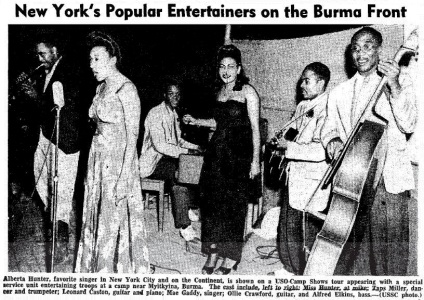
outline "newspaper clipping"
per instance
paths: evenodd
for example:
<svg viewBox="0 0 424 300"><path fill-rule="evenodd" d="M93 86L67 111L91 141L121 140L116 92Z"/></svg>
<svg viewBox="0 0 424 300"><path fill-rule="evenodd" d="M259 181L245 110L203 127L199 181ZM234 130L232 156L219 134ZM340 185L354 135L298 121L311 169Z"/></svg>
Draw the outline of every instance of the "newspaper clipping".
<svg viewBox="0 0 424 300"><path fill-rule="evenodd" d="M5 166L2 171L3 193L1 243L1 298L26 299L39 296L73 298L80 296L178 298L184 296L195 298L362 298L423 299L422 233L420 223L422 178L423 140L418 132L423 129L423 64L419 57L424 15L424 5L416 1L221 1L83 1L26 0L2 3L0 39L3 43L0 92L9 100L1 111L3 148L1 152Z"/></svg>

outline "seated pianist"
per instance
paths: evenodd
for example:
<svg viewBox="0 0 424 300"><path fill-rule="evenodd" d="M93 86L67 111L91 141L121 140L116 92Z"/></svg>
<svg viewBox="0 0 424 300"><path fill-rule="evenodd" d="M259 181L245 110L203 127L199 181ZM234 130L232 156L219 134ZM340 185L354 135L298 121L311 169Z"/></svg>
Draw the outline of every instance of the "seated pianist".
<svg viewBox="0 0 424 300"><path fill-rule="evenodd" d="M176 181L175 174L178 169L178 159L181 154L195 154L200 151L200 147L185 140L181 136L181 132L177 110L181 97L180 93L181 91L180 83L175 80L169 80L165 85L164 96L165 100L161 103L150 110L145 120L144 125L145 129L140 159L140 170L141 178L147 178L164 180L166 189L170 190L171 194L172 210L175 227L180 230L180 235L188 242L200 237L191 224L192 221L199 221L198 213L196 213L194 201L196 194L195 187L180 184Z"/></svg>

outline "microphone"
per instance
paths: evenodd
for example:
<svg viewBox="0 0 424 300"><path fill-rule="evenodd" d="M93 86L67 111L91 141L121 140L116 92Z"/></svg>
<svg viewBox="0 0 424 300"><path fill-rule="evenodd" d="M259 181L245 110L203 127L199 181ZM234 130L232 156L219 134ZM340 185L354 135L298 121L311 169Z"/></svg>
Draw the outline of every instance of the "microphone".
<svg viewBox="0 0 424 300"><path fill-rule="evenodd" d="M60 110L64 105L64 97L63 86L61 82L57 81L56 81L52 84L53 96L54 103L56 107L56 108Z"/></svg>

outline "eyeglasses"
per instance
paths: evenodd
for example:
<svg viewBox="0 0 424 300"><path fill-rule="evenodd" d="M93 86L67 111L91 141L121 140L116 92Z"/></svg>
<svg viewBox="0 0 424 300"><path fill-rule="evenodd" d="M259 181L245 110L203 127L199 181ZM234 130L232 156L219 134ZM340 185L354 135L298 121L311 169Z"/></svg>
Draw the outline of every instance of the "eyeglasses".
<svg viewBox="0 0 424 300"><path fill-rule="evenodd" d="M172 92L168 92L167 95L169 97L179 97L180 95L180 93L178 92L176 93Z"/></svg>
<svg viewBox="0 0 424 300"><path fill-rule="evenodd" d="M362 47L355 45L351 46L351 52L354 53L361 53L359 52L363 51L367 53L370 52L376 48L378 47L375 44L371 43L365 43Z"/></svg>
<svg viewBox="0 0 424 300"><path fill-rule="evenodd" d="M226 65L221 64L220 66L219 64L219 69L230 69L232 70L237 68L239 66L232 64L230 64L226 66Z"/></svg>

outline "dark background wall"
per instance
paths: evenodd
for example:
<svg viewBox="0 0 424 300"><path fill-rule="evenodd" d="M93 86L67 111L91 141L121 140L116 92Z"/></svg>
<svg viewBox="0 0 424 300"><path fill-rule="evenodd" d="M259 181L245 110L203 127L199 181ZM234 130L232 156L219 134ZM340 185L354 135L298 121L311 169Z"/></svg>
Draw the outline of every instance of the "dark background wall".
<svg viewBox="0 0 424 300"><path fill-rule="evenodd" d="M86 45L86 37L92 30L98 30L110 34L120 45L123 58L121 71L134 82L138 89L142 103L142 115L146 115L150 108L160 102L162 95L161 88L165 79L169 77L176 77L183 82L185 104L191 108L194 113L204 113L209 105L214 99L212 87L215 76L215 58L218 48L224 43L225 25L220 25L9 25L9 77L12 82L20 72L29 70L36 67L38 63L33 53L33 44L38 34L45 32L53 32L63 39L65 47L65 52L81 70L87 84L92 86L90 90L94 93L96 84L89 69L88 52ZM231 35L231 39L259 39L285 39L322 34L347 29L355 26L347 25L340 26L282 25L275 26L263 25L233 25Z"/></svg>
<svg viewBox="0 0 424 300"><path fill-rule="evenodd" d="M102 31L112 36L120 46L122 54L122 61L121 72L132 80L138 89L142 103L143 114L147 114L148 110L162 100L162 86L165 79L169 77L175 77L183 82L185 94L184 99L194 110L198 107L210 102L213 97L210 89L215 75L215 56L217 50L224 40L225 26L221 25L215 26L187 26L183 25L167 26L163 25L147 26L106 25L102 26L84 25L36 25L30 26L10 25L9 30L9 77L11 82L23 71L27 71L34 68L39 64L33 52L33 45L38 35L47 32L59 35L63 40L67 57L73 60L80 70L85 82L94 94L96 83L90 71L88 58L89 50L86 46L86 36L93 30ZM87 101L92 101L89 95Z"/></svg>
<svg viewBox="0 0 424 300"><path fill-rule="evenodd" d="M216 77L216 54L219 47L224 43L225 25L9 25L8 38L9 88L13 87L15 80L20 73L32 70L39 64L34 52L34 43L39 35L47 33L57 35L63 42L64 54L72 61L79 70L82 78L84 92L81 101L89 108L98 83L94 79L89 66L89 50L86 45L86 36L93 31L102 31L112 36L120 46L122 57L121 72L134 82L138 90L141 101L141 113L139 149L141 145L144 119L150 109L163 100L163 82L170 77L175 77L183 83L183 96L182 105L186 107L186 111L198 117L209 117L214 100L213 84ZM236 40L279 40L284 44L286 40L300 37L318 35L359 26L345 25L341 26L287 25L233 25L231 29L231 39ZM24 157L31 161L38 139L38 126L34 125L32 129L23 132L20 123L15 121L26 108L26 117L36 123L37 117L23 99L18 106L11 102L9 94L9 171L13 171L19 161ZM252 83L256 88L257 83L254 74L263 79L271 74L267 71L260 74L246 73L253 78ZM250 63L248 55L243 51L246 66ZM25 171L31 176L31 165ZM17 176L21 173L17 170Z"/></svg>

